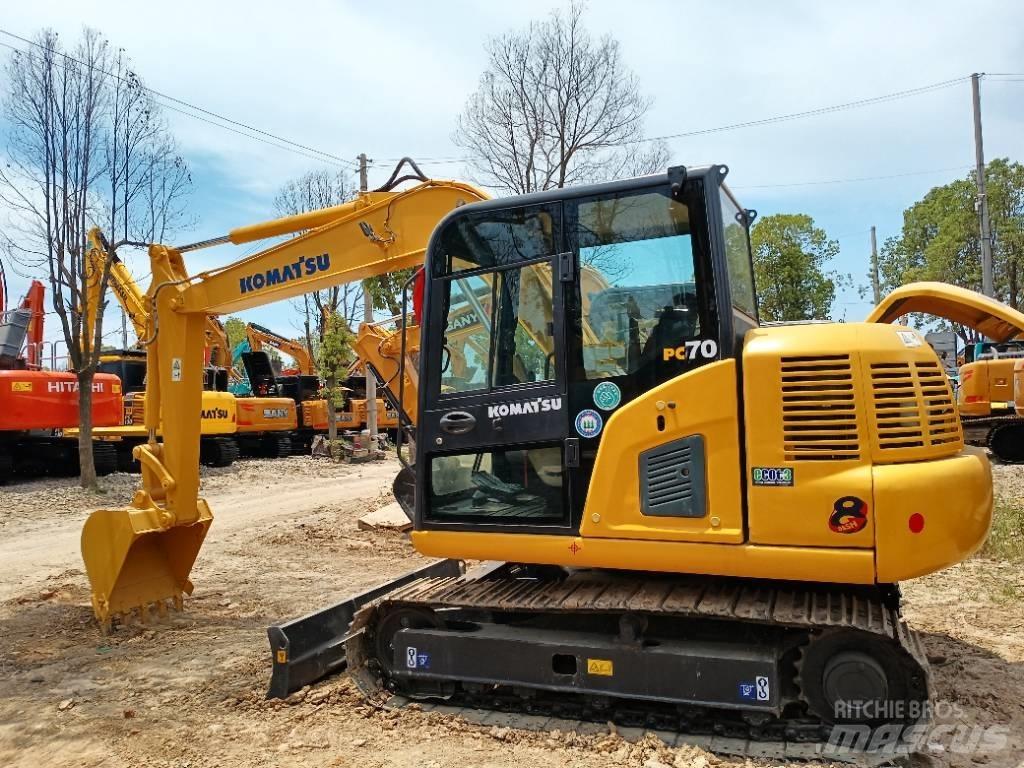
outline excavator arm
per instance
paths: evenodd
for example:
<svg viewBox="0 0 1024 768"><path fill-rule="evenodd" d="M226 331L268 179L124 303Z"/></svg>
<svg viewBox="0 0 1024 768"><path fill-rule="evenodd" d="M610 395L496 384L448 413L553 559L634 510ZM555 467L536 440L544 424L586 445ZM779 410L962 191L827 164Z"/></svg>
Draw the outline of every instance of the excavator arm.
<svg viewBox="0 0 1024 768"><path fill-rule="evenodd" d="M176 604L193 589L188 576L213 518L207 503L199 497L199 450L204 334L207 316L241 311L335 285L352 282L421 264L431 235L441 218L460 205L486 199L487 194L469 184L447 181L425 180L409 189L368 192L343 205L233 230L227 237L181 248L153 244L150 249L153 281L148 295L155 308L146 342L148 372L145 422L150 438L135 450L142 466L142 485L127 508L94 511L83 528L82 551L92 590L94 612L105 625L113 615L172 601ZM188 251L229 242L235 244L300 232L298 236L225 267L189 277L181 254ZM161 413L174 416L163 420L163 442L158 444L155 437Z"/></svg>
<svg viewBox="0 0 1024 768"><path fill-rule="evenodd" d="M252 351L261 351L265 344L292 357L300 374L305 375L315 375L316 372L311 353L305 344L282 336L261 325L249 322L246 327L246 334Z"/></svg>
<svg viewBox="0 0 1024 768"><path fill-rule="evenodd" d="M93 274L101 274L107 259L111 261L109 285L132 326L137 338L141 341L147 337L146 324L149 312L146 296L138 286L128 268L115 253L111 253L106 240L99 229L95 228L89 231L88 266ZM100 280L88 280L89 295L87 306L88 316L87 328L91 331L95 326L97 309L99 305Z"/></svg>
<svg viewBox="0 0 1024 768"><path fill-rule="evenodd" d="M41 354L44 337L45 307L44 308L45 286L38 280L33 280L20 308L30 311L30 316L26 339L26 363L29 368L36 369L41 368Z"/></svg>
<svg viewBox="0 0 1024 768"><path fill-rule="evenodd" d="M930 314L973 329L995 341L1007 341L1024 333L1024 315L1003 303L970 290L949 284L937 282L915 282L899 287L883 299L866 318L866 322L894 323L902 316L914 313Z"/></svg>
<svg viewBox="0 0 1024 768"><path fill-rule="evenodd" d="M101 274L107 258L111 261L109 285L117 300L127 316L140 343L144 343L147 338L147 323L149 315L149 299L137 284L129 269L115 253L111 253L106 240L99 229L94 228L89 233L88 268L95 274ZM210 362L230 368L230 346L224 327L215 316L208 316L205 328L206 343L211 352L216 350L216 356ZM99 302L100 280L89 280L88 285L89 294L88 305L88 329L95 329L96 313Z"/></svg>

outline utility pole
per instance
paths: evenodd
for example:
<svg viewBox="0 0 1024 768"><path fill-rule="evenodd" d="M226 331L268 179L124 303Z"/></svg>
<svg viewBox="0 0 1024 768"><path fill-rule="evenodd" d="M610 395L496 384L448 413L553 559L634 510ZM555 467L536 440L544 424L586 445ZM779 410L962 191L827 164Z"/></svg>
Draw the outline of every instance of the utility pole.
<svg viewBox="0 0 1024 768"><path fill-rule="evenodd" d="M122 307L121 312L121 331L122 343L121 348L124 350L128 349L127 320L126 312Z"/></svg>
<svg viewBox="0 0 1024 768"><path fill-rule="evenodd" d="M375 452L377 448L378 421L376 379L364 362L364 372L366 383L366 400L367 429L369 433L369 447L371 452ZM364 322L368 324L373 322L373 311L369 280L363 280ZM361 192L368 192L368 165L369 161L365 153L361 153L358 157L359 165L359 187Z"/></svg>
<svg viewBox="0 0 1024 768"><path fill-rule="evenodd" d="M871 277L874 303L877 307L881 300L878 265L876 238L876 227L872 225L870 229L871 249Z"/></svg>
<svg viewBox="0 0 1024 768"><path fill-rule="evenodd" d="M976 163L977 195L977 207L979 215L982 270L982 291L986 296L994 297L994 286L989 213L986 190L980 98L980 74L974 73L971 77Z"/></svg>

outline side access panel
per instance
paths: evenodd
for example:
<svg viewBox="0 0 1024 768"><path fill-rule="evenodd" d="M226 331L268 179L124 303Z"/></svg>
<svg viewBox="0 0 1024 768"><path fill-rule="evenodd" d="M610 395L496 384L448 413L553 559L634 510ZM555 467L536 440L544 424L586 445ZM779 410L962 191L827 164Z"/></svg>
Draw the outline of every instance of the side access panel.
<svg viewBox="0 0 1024 768"><path fill-rule="evenodd" d="M622 406L607 422L597 455L579 533L585 538L647 539L682 542L743 543L744 531L736 365L732 359L708 364L670 380Z"/></svg>

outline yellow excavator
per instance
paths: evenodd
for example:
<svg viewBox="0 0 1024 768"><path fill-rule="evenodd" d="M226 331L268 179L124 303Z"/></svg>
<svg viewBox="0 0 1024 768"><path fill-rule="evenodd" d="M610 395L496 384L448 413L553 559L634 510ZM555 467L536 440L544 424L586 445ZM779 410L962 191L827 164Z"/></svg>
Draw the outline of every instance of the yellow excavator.
<svg viewBox="0 0 1024 768"><path fill-rule="evenodd" d="M965 438L969 443L989 447L995 457L1002 461L1014 463L1024 461L1024 419L1015 409L1015 383L1017 366L1024 361L1024 340L1013 339L1002 342L984 341L967 347L969 359L959 370L958 405L963 418Z"/></svg>
<svg viewBox="0 0 1024 768"><path fill-rule="evenodd" d="M228 466L240 455L278 458L291 455L293 434L297 427L297 414L294 402L284 397L271 397L239 399L227 391L229 369L231 365L231 348L224 327L216 316L208 315L204 321L204 388L200 410L202 422L200 441L202 463L213 466ZM122 426L98 429L98 437L112 442L117 446L119 468L130 471L137 466L133 458L134 447L146 441L147 434L143 426L146 394L147 357L142 348L106 351L100 356L99 371L119 375L124 385L124 418ZM90 247L87 253L87 267L100 274L107 259L111 261L109 286L128 318L142 347L148 343L149 299L140 289L127 267L117 255L112 253L102 232L94 228L89 234ZM99 303L99 281L91 281L90 328L95 321L95 308Z"/></svg>
<svg viewBox="0 0 1024 768"><path fill-rule="evenodd" d="M291 357L294 362L294 369L286 369L281 372L285 375L295 374L302 375L316 375L312 354L305 344L282 336L261 325L250 322L245 327L246 335L251 351L256 352L263 351L264 345L284 353Z"/></svg>
<svg viewBox="0 0 1024 768"><path fill-rule="evenodd" d="M290 684L345 661L363 691L601 720L624 717L760 740L822 739L832 723L903 724L922 717L929 694L928 666L919 640L901 618L898 582L941 570L968 558L984 542L991 520L993 482L984 452L965 446L952 391L935 353L914 329L888 324L915 302L908 293L882 303L868 322L759 326L748 233L755 213L740 206L725 184L727 168L716 165L496 200L467 183L422 179L402 190L397 169L389 184L341 206L238 229L221 239L185 247L153 246L146 445L138 447L144 482L129 506L93 512L82 531L83 554L98 619L183 599L192 589L189 574L213 518L199 494L198 445L204 316L233 312L395 270L424 265L424 300L418 314L418 401L407 415L415 428L415 463L405 467L395 487L413 522L412 541L419 553L444 560L345 604L280 627L273 672ZM188 275L182 257L189 249L303 233L221 269ZM943 317L983 309L1009 326L1024 327L1024 316L971 293L937 287L932 309ZM448 339L468 307L479 325L457 364ZM604 287L584 288L584 267L600 271ZM156 439L160 413L173 411L183 417L165 421L162 443ZM487 561L465 574L460 561ZM526 275L544 273L544 289Z"/></svg>

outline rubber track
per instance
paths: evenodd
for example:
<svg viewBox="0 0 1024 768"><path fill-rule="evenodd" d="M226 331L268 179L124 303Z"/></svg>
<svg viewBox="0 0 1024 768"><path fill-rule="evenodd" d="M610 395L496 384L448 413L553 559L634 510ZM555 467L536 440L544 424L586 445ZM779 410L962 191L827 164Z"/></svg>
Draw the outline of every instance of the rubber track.
<svg viewBox="0 0 1024 768"><path fill-rule="evenodd" d="M381 608L403 607L476 609L507 612L562 612L585 613L634 612L684 618L714 619L803 629L844 628L866 631L896 642L916 661L927 676L928 663L918 635L902 620L895 600L876 589L851 587L846 589L738 580L687 578L680 580L648 580L626 577L572 577L558 583L486 576L476 579L470 574L460 577L421 579L370 604L356 613L347 633L349 671L367 696L386 694L381 681L365 665L374 653L370 648L369 631ZM695 743L702 746L711 738L714 751L750 757L809 759L819 755L820 744L759 739L751 732L746 738L679 735L676 743ZM828 755L830 760L876 763L870 755ZM435 704L432 708L441 711L473 712L472 707L456 708ZM391 706L404 704L404 697L392 697ZM530 721L536 715L512 714ZM492 723L499 712L483 722Z"/></svg>
<svg viewBox="0 0 1024 768"><path fill-rule="evenodd" d="M960 417L965 441L969 444L984 447L989 447L990 438L996 428L1017 423L1024 424L1024 418L1013 414L998 416L976 417ZM984 439L969 436L969 432L979 431L987 427Z"/></svg>

